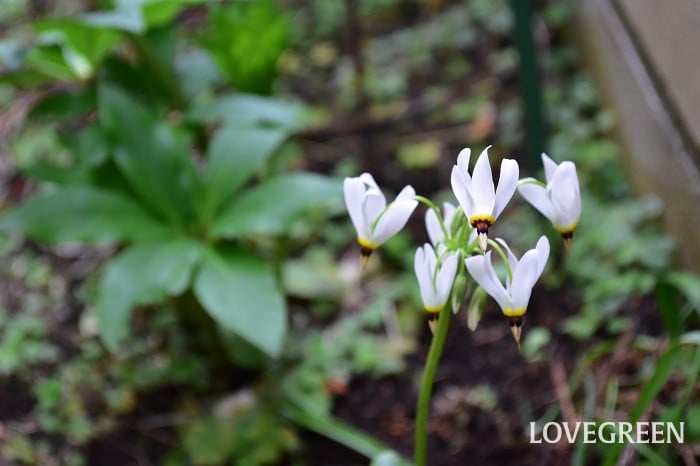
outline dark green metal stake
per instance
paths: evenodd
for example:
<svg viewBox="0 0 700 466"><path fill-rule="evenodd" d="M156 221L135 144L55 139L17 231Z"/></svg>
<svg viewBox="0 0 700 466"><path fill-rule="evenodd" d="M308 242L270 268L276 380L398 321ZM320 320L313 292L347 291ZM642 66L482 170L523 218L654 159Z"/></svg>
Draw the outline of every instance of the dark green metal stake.
<svg viewBox="0 0 700 466"><path fill-rule="evenodd" d="M510 6L514 16L515 30L515 42L519 56L519 66L518 75L521 95L524 104L526 137L530 154L532 168L540 166L540 154L546 150L546 132L540 87L538 79L537 67L531 22L531 7L530 0L509 0Z"/></svg>

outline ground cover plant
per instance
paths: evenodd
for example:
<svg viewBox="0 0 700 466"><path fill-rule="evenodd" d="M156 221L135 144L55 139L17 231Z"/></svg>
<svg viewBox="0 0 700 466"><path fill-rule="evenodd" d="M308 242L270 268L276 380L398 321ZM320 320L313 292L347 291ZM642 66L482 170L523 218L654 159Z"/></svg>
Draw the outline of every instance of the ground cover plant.
<svg viewBox="0 0 700 466"><path fill-rule="evenodd" d="M281 2L53 2L48 11L31 2L3 2L0 139L5 163L2 167L0 361L0 459L11 464L394 464L412 457L419 381L432 339L414 269L415 245L428 242L420 206L402 231L380 247L361 275L354 229L343 207L343 178L371 172L390 199L408 184L440 205L455 199L449 191L451 169L465 145L479 152L490 143L495 171L500 157L517 159L522 173L545 180L541 158L526 146L511 11L505 2L291 1ZM611 137L615 117L603 107L570 37L571 9L567 2L543 1L534 4L535 40L549 131L548 153L557 161L574 160L580 180L583 212L570 253L551 247L550 264L530 298L519 351L496 303L477 291L477 307L467 301L447 329L426 426L429 464L694 464L700 432L697 394L699 285L696 276L669 268L674 245L655 225L664 208L654 199L632 195L619 161L620 149ZM687 436L683 445L528 444L529 422L612 419L685 420ZM506 238L516 254L529 250L546 231L550 245L562 243L558 232L516 196L490 233Z"/></svg>

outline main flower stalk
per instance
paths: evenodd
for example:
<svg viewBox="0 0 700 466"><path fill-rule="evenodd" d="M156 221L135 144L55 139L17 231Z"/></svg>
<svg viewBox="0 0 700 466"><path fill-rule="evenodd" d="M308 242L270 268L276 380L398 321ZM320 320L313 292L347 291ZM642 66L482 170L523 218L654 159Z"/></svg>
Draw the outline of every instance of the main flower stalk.
<svg viewBox="0 0 700 466"><path fill-rule="evenodd" d="M441 357L452 313L448 305L440 313L437 328L433 336L429 350L423 373L416 410L415 425L414 452L414 466L427 466L427 453L428 423L430 403L433 385L439 361Z"/></svg>

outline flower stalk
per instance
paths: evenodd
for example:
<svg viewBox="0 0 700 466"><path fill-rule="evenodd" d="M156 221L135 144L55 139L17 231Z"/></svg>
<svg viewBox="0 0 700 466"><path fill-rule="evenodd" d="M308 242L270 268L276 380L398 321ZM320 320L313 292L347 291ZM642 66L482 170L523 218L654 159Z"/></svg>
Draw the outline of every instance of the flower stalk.
<svg viewBox="0 0 700 466"><path fill-rule="evenodd" d="M416 411L414 446L414 466L427 466L427 461L428 422L430 403L433 385L439 361L441 357L452 313L447 305L439 314L438 324L432 339L424 369L422 377Z"/></svg>

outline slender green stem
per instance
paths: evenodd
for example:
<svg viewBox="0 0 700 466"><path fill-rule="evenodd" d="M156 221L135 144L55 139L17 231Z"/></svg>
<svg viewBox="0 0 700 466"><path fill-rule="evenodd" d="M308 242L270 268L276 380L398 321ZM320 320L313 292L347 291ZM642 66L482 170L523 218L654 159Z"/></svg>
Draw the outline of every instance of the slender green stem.
<svg viewBox="0 0 700 466"><path fill-rule="evenodd" d="M439 361L442 354L444 344L452 313L447 305L440 313L438 325L430 346L422 378L417 406L415 425L414 458L414 466L426 466L427 462L427 451L428 419L432 388Z"/></svg>
<svg viewBox="0 0 700 466"><path fill-rule="evenodd" d="M414 198L418 201L424 204L434 211L436 215L446 241L450 238L450 235L442 217L440 210L431 200L425 197L417 194Z"/></svg>
<svg viewBox="0 0 700 466"><path fill-rule="evenodd" d="M343 422L328 415L319 415L298 406L293 403L290 403L281 410L284 416L299 425L335 441L371 459L386 451L392 451L390 447L382 443L371 436ZM408 462L401 458L398 464L401 466L408 466Z"/></svg>

